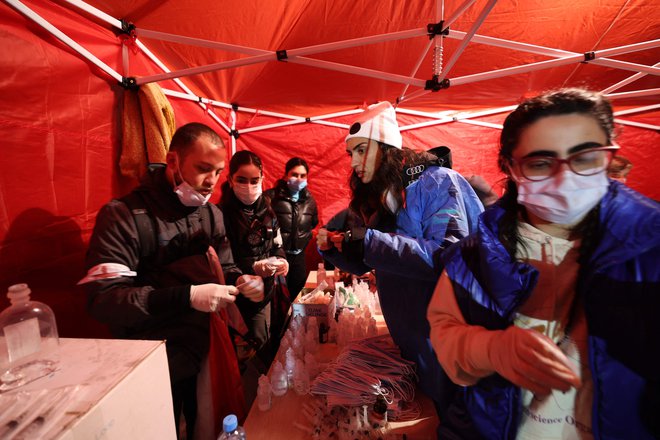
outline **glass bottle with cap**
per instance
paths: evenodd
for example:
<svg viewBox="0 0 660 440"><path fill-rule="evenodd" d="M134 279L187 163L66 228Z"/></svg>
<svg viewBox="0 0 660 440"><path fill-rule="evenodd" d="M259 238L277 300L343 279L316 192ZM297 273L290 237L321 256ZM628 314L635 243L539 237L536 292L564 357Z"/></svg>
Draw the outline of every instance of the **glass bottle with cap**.
<svg viewBox="0 0 660 440"><path fill-rule="evenodd" d="M51 308L45 304L30 299L31 289L25 284L18 284L10 286L7 295L12 305L0 313L0 392L16 388L54 372L57 368L59 361L59 341L57 327L54 314Z"/></svg>

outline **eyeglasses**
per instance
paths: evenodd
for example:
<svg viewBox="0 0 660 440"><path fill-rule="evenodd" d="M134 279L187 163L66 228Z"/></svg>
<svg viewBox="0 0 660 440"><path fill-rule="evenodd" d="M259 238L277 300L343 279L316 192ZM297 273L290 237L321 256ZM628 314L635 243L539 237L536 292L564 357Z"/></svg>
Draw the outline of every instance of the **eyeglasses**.
<svg viewBox="0 0 660 440"><path fill-rule="evenodd" d="M606 146L583 150L570 155L565 159L561 159L551 156L532 156L521 159L512 159L523 177L531 181L540 181L548 179L556 174L562 164L566 163L573 173L584 176L589 176L597 174L606 170L619 147L617 146Z"/></svg>

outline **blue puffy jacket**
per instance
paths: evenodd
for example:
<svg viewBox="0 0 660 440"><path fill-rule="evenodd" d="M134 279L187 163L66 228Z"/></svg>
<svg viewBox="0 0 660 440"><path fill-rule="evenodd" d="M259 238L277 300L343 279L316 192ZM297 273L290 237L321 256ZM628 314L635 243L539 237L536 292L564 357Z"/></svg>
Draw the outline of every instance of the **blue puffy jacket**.
<svg viewBox="0 0 660 440"><path fill-rule="evenodd" d="M580 269L575 293L584 300L589 335L588 340L589 363L594 385L592 428L595 439L653 439L648 423L658 415L658 380L660 376L660 334L658 327L660 308L660 206L618 182L611 182L608 192L600 202L599 242L587 265ZM444 253L445 269L452 282L458 305L467 323L494 330L508 327L517 308L533 292L538 276L536 269L525 263L513 261L498 239L498 223L504 211L496 204L487 210L480 219L478 232ZM450 411L452 415L445 425L445 438L515 439L521 415L520 389L495 373L480 380L476 385L463 388Z"/></svg>
<svg viewBox="0 0 660 440"><path fill-rule="evenodd" d="M429 338L430 327L426 317L426 311L437 281L442 271L441 254L446 247L466 236L476 228L478 216L483 210L482 204L469 184L461 175L450 169L432 166L426 169L418 180L409 185L406 190L404 207L398 211L395 232L383 232L377 229L367 229L363 244L364 256L363 261L352 261L335 249L322 253L325 259L345 271L361 275L375 268L377 286L382 310L389 332L405 358L416 362L421 390L434 399L440 410L446 405L447 381L434 353Z"/></svg>

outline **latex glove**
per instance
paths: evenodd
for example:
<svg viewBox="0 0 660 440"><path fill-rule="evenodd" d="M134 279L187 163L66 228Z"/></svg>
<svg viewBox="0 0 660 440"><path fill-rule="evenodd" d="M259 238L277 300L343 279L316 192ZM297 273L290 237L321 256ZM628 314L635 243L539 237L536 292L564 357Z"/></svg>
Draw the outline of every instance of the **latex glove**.
<svg viewBox="0 0 660 440"><path fill-rule="evenodd" d="M252 275L243 275L238 278L236 287L240 293L253 302L261 302L264 298L264 284L263 280L260 276Z"/></svg>
<svg viewBox="0 0 660 440"><path fill-rule="evenodd" d="M288 274L289 268L289 264L287 260L283 258L276 258L275 262L274 263L276 269L275 274L276 275L280 275L285 276Z"/></svg>
<svg viewBox="0 0 660 440"><path fill-rule="evenodd" d="M215 312L218 307L223 308L229 303L233 303L238 292L237 288L233 286L208 283L210 284L196 285L191 286L190 293L190 304L192 308L202 312Z"/></svg>
<svg viewBox="0 0 660 440"><path fill-rule="evenodd" d="M582 385L579 378L574 372L574 367L571 362L552 340L536 331L512 326L503 331L495 331L488 346L488 356L494 370L518 386L528 389L538 396L549 395L552 389L557 389L565 392L569 390L571 386L578 388Z"/></svg>
<svg viewBox="0 0 660 440"><path fill-rule="evenodd" d="M270 258L259 260L253 263L253 269L255 274L263 278L273 276L276 272L277 267L275 265L274 257L270 257Z"/></svg>
<svg viewBox="0 0 660 440"><path fill-rule="evenodd" d="M344 233L342 232L329 231L324 228L320 228L317 237L317 245L321 251L326 251L335 247L341 252L342 248L342 243L344 240Z"/></svg>

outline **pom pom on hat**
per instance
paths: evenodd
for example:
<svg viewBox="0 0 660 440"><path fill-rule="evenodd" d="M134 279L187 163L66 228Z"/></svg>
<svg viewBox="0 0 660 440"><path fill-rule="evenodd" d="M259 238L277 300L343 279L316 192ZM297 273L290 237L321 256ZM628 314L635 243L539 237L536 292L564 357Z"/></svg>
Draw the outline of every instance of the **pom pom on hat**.
<svg viewBox="0 0 660 440"><path fill-rule="evenodd" d="M369 106L351 126L345 140L356 137L360 137L369 139L384 143L402 150L402 138L396 118L396 112L389 102L384 101Z"/></svg>

